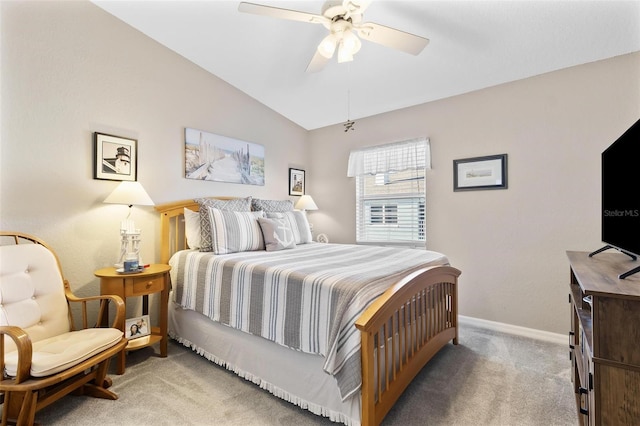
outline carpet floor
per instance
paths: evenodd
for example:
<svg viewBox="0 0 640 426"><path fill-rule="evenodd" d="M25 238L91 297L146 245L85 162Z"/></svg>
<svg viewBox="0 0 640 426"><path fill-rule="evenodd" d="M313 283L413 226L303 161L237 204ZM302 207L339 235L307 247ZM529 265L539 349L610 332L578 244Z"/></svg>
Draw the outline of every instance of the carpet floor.
<svg viewBox="0 0 640 426"><path fill-rule="evenodd" d="M382 425L494 425L499 426L578 425L577 412L570 377L570 364L567 346L497 332L463 324L460 328L460 345L449 344L432 359L411 384L385 419ZM111 389L119 395L119 400L109 401L85 397L68 396L37 413L36 421L45 425L212 425L248 426L253 425L335 425L327 419L319 417L275 397L257 386L214 364L170 339L167 358L156 357L152 347L128 353L126 374L120 376L112 374L113 384Z"/></svg>

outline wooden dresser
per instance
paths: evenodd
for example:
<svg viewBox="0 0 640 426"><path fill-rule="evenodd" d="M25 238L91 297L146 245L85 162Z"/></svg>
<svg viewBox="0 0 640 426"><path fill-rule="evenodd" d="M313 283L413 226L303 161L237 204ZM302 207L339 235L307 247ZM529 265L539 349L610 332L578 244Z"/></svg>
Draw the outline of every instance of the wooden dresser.
<svg viewBox="0 0 640 426"><path fill-rule="evenodd" d="M587 252L568 251L567 255L570 263L570 299L572 310L570 341L570 355L572 362L572 376L580 420L582 425L640 425L640 273L622 280L617 276L637 266L638 262L621 253L600 253L590 258ZM591 296L590 304L584 300L586 296Z"/></svg>

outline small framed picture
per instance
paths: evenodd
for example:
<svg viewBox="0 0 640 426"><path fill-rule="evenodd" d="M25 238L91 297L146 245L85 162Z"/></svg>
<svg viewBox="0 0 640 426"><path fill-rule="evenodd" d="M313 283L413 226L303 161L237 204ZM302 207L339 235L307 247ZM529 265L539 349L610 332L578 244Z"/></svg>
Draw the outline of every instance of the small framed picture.
<svg viewBox="0 0 640 426"><path fill-rule="evenodd" d="M137 181L137 140L94 132L94 179L112 180L121 181Z"/></svg>
<svg viewBox="0 0 640 426"><path fill-rule="evenodd" d="M128 339L133 339L150 335L149 315L145 315L143 316L134 318L126 319L125 324L125 337Z"/></svg>
<svg viewBox="0 0 640 426"><path fill-rule="evenodd" d="M289 195L298 196L304 195L305 191L305 171L299 169L289 168Z"/></svg>
<svg viewBox="0 0 640 426"><path fill-rule="evenodd" d="M507 154L501 154L495 155L454 160L453 162L454 186L454 191L480 190L495 189L507 189Z"/></svg>

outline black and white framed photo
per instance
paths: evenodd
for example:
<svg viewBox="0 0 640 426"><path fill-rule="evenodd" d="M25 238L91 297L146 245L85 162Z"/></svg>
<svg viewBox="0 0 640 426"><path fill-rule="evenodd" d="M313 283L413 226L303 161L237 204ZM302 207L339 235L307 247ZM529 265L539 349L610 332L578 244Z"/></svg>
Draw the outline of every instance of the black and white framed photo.
<svg viewBox="0 0 640 426"><path fill-rule="evenodd" d="M453 161L454 191L484 190L495 189L507 189L507 154L500 154L488 156L459 159Z"/></svg>
<svg viewBox="0 0 640 426"><path fill-rule="evenodd" d="M94 179L112 180L121 181L137 181L137 140L95 132L94 135Z"/></svg>
<svg viewBox="0 0 640 426"><path fill-rule="evenodd" d="M293 168L289 168L289 195L298 196L304 195L305 187L305 171L303 170Z"/></svg>
<svg viewBox="0 0 640 426"><path fill-rule="evenodd" d="M134 318L126 319L125 324L125 337L128 339L133 339L150 335L151 331L149 321L149 315L145 315L143 316Z"/></svg>

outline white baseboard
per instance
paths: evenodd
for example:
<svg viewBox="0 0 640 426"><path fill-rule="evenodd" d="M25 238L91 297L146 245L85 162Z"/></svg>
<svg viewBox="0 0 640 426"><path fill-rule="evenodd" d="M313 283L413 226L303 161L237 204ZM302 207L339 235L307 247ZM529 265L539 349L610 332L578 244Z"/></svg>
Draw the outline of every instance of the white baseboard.
<svg viewBox="0 0 640 426"><path fill-rule="evenodd" d="M512 334L549 342L568 345L569 344L568 335L566 335L539 330L503 323L476 318L459 315L458 320L460 324L467 324L496 331Z"/></svg>

